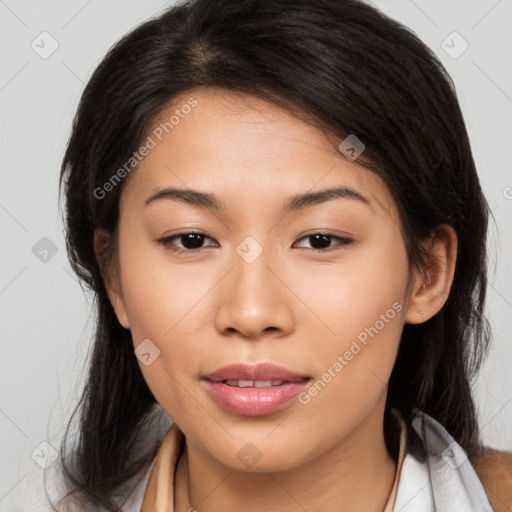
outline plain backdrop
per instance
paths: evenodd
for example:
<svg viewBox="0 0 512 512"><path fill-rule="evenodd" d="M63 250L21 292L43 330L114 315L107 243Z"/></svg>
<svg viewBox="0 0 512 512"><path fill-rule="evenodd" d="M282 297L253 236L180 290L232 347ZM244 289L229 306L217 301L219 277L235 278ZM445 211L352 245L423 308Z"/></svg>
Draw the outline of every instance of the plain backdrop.
<svg viewBox="0 0 512 512"><path fill-rule="evenodd" d="M58 178L60 165L75 110L87 79L111 45L134 26L163 10L170 2L155 0L115 2L111 0L0 0L0 131L1 156L0 217L1 230L0 275L1 341L0 384L0 511L12 511L14 491L22 489L25 481L43 472L32 455L42 450L58 449L62 433L83 384L85 360L92 335L91 296L83 292L68 264L58 201ZM491 351L474 389L485 443L512 452L512 341L510 336L512 311L512 166L510 158L512 135L512 3L508 0L377 0L372 4L409 27L438 55L453 78L468 129L482 186L494 214L490 224L488 314L494 333Z"/></svg>

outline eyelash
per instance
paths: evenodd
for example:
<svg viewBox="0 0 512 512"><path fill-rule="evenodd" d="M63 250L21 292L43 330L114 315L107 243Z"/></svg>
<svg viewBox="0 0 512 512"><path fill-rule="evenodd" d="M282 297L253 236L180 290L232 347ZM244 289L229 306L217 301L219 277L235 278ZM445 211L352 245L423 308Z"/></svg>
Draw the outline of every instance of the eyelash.
<svg viewBox="0 0 512 512"><path fill-rule="evenodd" d="M168 237L164 237L156 240L170 250L180 253L187 253L191 254L207 248L208 247L202 247L194 249L190 249L178 247L173 244L172 240L191 234L204 236L204 237L212 239L209 236L202 232L190 231L176 234ZM355 241L352 239L338 236L327 232L317 232L304 236L298 240L302 240L313 237L317 235L325 236L338 242L338 249L342 249L344 247L349 245ZM315 252L323 253L336 250L336 246L331 246L327 248L319 249L312 248L311 250Z"/></svg>

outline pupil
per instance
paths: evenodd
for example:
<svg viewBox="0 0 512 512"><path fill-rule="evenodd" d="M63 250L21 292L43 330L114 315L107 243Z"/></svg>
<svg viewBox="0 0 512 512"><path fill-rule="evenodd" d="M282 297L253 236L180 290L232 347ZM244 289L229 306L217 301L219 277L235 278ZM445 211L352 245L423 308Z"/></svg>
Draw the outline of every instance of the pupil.
<svg viewBox="0 0 512 512"><path fill-rule="evenodd" d="M184 246L185 247L189 249L201 248L202 246L204 235L199 234L195 233L190 233L186 235L182 235L182 242Z"/></svg>
<svg viewBox="0 0 512 512"><path fill-rule="evenodd" d="M312 235L309 237L313 240L312 241L311 245L315 248L320 248L329 247L330 235L318 234L316 235ZM319 242L320 240L320 247L315 247L315 243ZM326 242L325 245L322 245L322 241Z"/></svg>

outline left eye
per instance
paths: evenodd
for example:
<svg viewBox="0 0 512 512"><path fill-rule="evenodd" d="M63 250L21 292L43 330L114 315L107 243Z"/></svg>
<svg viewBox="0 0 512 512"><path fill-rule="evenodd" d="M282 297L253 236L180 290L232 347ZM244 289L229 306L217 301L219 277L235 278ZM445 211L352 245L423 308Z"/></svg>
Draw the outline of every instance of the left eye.
<svg viewBox="0 0 512 512"><path fill-rule="evenodd" d="M203 233L197 232L184 232L168 237L158 239L158 242L172 250L180 252L196 252L207 247L202 246L205 239L213 240L212 238ZM324 252L336 247L329 242L336 241L338 246L342 247L350 244L354 241L348 238L342 237L327 233L314 233L303 237L298 240L305 240L309 239L313 247L309 247L313 250ZM174 240L181 240L182 246L177 246Z"/></svg>
<svg viewBox="0 0 512 512"><path fill-rule="evenodd" d="M344 246L348 245L354 241L348 238L342 237L327 233L316 233L314 234L307 235L299 240L303 240L310 239L315 247L312 247L313 250L325 252L327 250L331 250L333 246L328 241L337 241L339 246Z"/></svg>

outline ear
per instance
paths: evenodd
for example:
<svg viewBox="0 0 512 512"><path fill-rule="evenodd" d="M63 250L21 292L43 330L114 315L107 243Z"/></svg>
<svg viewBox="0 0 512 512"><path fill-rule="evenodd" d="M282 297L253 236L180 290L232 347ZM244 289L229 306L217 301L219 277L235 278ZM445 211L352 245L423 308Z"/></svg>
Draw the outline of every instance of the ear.
<svg viewBox="0 0 512 512"><path fill-rule="evenodd" d="M453 227L447 224L442 224L436 228L425 244L426 251L428 256L425 262L425 268L420 271L416 271L414 276L405 317L405 323L418 324L425 322L441 310L449 295L454 276L457 251L457 236Z"/></svg>
<svg viewBox="0 0 512 512"><path fill-rule="evenodd" d="M124 328L129 329L129 322L126 308L122 293L119 272L116 263L109 258L106 251L112 235L109 231L103 228L96 228L94 234L94 247L96 258L98 262L105 287L112 306L120 323Z"/></svg>

